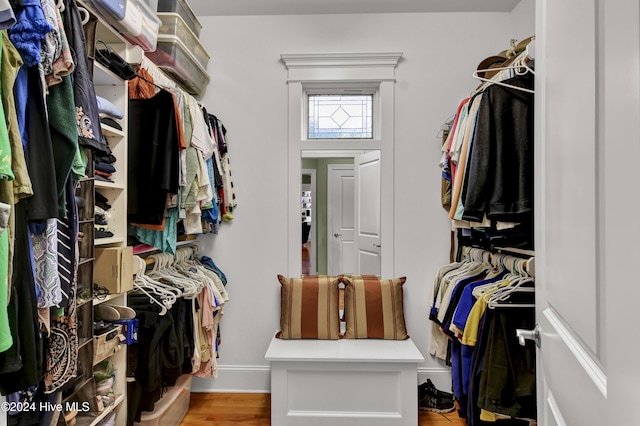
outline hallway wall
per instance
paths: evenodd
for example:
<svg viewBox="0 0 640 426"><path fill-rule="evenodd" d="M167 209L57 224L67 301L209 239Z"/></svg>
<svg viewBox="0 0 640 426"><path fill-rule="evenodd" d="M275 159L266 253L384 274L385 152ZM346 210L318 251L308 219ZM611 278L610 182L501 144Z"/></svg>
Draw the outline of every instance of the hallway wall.
<svg viewBox="0 0 640 426"><path fill-rule="evenodd" d="M222 342L218 378L194 380L194 391L269 391L269 366L263 357L270 340L279 326L279 286L276 275L287 271L287 164L288 134L287 71L279 59L282 53L364 52L402 51L404 55L396 70L395 165L395 251L394 270L396 276L408 276L405 286L405 308L408 331L426 360L419 370L422 380L429 376L440 388L450 388L449 368L428 356L430 328L427 311L433 276L439 267L448 262L450 225L440 204L440 127L452 116L458 103L478 85L470 76L481 60L508 47L510 38L522 39L534 33L534 0L524 0L510 13L402 14L200 17L203 27L200 38L212 57L208 71L213 78L202 103L222 120L227 129L232 171L238 199L234 222L222 224L219 235L202 237L202 252L212 256L228 277L231 300L225 308L221 331Z"/></svg>

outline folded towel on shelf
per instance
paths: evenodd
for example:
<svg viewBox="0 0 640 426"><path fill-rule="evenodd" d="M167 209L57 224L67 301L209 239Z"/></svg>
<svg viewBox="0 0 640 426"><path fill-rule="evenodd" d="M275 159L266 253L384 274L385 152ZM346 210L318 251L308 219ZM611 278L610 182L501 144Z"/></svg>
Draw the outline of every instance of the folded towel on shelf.
<svg viewBox="0 0 640 426"><path fill-rule="evenodd" d="M99 112L109 115L115 118L120 119L124 118L124 112L112 103L106 99L100 96L96 96L97 103Z"/></svg>
<svg viewBox="0 0 640 426"><path fill-rule="evenodd" d="M94 166L95 170L100 172L112 174L112 173L116 172L116 168L112 165L108 163L100 162L96 162Z"/></svg>

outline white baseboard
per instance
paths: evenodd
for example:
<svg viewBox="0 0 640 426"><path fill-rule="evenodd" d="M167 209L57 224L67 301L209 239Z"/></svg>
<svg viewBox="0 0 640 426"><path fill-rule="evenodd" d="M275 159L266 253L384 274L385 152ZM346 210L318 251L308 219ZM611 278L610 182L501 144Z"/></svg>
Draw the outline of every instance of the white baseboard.
<svg viewBox="0 0 640 426"><path fill-rule="evenodd" d="M218 377L214 379L206 379L194 377L192 385L192 392L219 392L242 393L270 393L270 382L271 368L267 365L218 365ZM418 375L419 383L423 383L429 378L437 388L446 391L451 391L451 370L447 367L432 367L428 368L418 368Z"/></svg>
<svg viewBox="0 0 640 426"><path fill-rule="evenodd" d="M419 383L424 383L427 379L431 379L434 385L440 390L451 392L452 384L451 367L429 367L427 368L418 368L418 375Z"/></svg>
<svg viewBox="0 0 640 426"><path fill-rule="evenodd" d="M214 379L207 379L194 377L192 384L192 392L212 392L247 393L270 393L270 381L271 369L269 365L218 365L218 377Z"/></svg>

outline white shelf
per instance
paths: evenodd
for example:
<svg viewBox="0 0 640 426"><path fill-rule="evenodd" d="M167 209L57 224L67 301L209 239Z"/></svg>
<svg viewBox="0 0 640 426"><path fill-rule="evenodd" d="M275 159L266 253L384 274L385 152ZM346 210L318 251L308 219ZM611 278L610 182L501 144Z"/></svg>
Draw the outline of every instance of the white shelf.
<svg viewBox="0 0 640 426"><path fill-rule="evenodd" d="M101 86L120 86L123 84L123 80L115 74L100 63L96 61L94 63L94 73L93 77L94 85Z"/></svg>
<svg viewBox="0 0 640 426"><path fill-rule="evenodd" d="M95 182L95 188L100 189L110 189L123 190L125 189L125 185L117 183L101 181L96 179Z"/></svg>
<svg viewBox="0 0 640 426"><path fill-rule="evenodd" d="M101 127L104 135L106 136L104 137L125 137L126 135L124 131L125 130L120 130L111 126L101 123Z"/></svg>
<svg viewBox="0 0 640 426"><path fill-rule="evenodd" d="M79 415L76 418L76 426L95 426L103 420L123 402L125 398L125 395L120 395L113 404L106 408L96 417Z"/></svg>
<svg viewBox="0 0 640 426"><path fill-rule="evenodd" d="M113 244L120 243L122 243L126 240L122 237L114 236L115 237L100 238L96 238L94 241L94 245L97 246Z"/></svg>
<svg viewBox="0 0 640 426"><path fill-rule="evenodd" d="M103 296L96 297L95 295L93 298L93 305L96 306L110 301L116 298L121 297L124 295L122 293L118 293L116 294L110 294L103 297Z"/></svg>

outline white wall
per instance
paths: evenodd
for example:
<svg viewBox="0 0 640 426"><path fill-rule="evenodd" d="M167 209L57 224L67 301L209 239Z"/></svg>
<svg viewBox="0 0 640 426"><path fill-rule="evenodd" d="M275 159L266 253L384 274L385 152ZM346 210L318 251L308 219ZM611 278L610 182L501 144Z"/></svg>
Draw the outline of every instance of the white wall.
<svg viewBox="0 0 640 426"><path fill-rule="evenodd" d="M404 55L396 71L395 206L395 274L407 276L405 303L407 325L411 336L427 360L420 368L421 380L430 377L443 389L450 388L448 368L428 355L429 325L427 314L428 298L436 269L448 261L449 243L449 224L440 203L440 172L438 168L441 141L438 135L441 125L453 114L460 99L469 94L477 84L470 76L482 59L507 48L510 38L522 39L534 33L533 0L525 0L511 13L405 14L201 17L203 28L200 38L212 57L208 70L213 79L202 102L227 126L232 170L239 205L233 223L222 225L219 235L203 238L203 252L211 255L228 276L231 300L224 310L219 375L215 380L198 380L194 385L195 391L267 391L269 387L269 368L263 357L269 342L279 325L279 286L276 275L287 271L286 217L287 191L287 71L279 59L282 53L358 52L403 51Z"/></svg>

